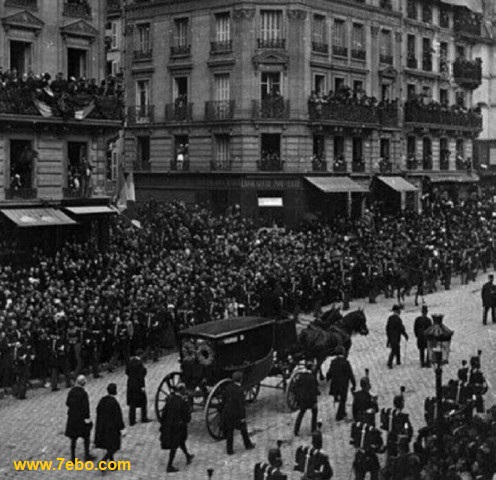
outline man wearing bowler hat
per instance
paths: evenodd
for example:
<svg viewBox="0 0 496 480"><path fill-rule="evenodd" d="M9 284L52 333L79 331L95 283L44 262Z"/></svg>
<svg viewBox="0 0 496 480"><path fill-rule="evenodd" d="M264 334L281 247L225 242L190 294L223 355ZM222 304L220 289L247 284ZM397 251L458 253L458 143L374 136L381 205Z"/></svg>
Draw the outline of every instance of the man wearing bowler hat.
<svg viewBox="0 0 496 480"><path fill-rule="evenodd" d="M393 313L389 316L386 327L387 341L387 347L391 349L387 365L389 369L393 369L393 359L396 358L396 364L401 366L401 355L400 348L401 336L404 336L408 342L408 335L406 332L404 325L400 316L401 308L399 305L394 305L392 309Z"/></svg>

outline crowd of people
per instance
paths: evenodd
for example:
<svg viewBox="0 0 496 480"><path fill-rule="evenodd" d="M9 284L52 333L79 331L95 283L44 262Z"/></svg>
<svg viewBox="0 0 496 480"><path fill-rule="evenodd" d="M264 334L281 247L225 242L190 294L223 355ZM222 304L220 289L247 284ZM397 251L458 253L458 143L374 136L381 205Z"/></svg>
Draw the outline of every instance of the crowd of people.
<svg viewBox="0 0 496 480"><path fill-rule="evenodd" d="M72 76L66 79L62 73L58 73L53 80L49 73L37 74L31 71L27 73L20 74L14 69L3 72L0 66L0 112L12 114L35 115L46 115L61 116L65 118L74 118L76 111L86 108L93 102L94 107L90 114L92 118L115 119L123 119L123 84L115 77L111 77L98 83L96 79L89 79L82 77L78 79Z"/></svg>

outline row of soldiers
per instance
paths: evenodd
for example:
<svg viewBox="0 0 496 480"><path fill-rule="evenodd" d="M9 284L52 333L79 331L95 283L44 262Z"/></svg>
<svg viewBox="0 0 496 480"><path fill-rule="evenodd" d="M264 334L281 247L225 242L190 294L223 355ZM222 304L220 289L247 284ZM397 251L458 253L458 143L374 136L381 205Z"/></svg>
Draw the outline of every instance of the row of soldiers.
<svg viewBox="0 0 496 480"><path fill-rule="evenodd" d="M107 363L109 372L119 363L127 365L131 356L139 349L143 349L146 356L157 362L161 348L172 346L174 334L173 327L177 313L170 307L166 312L153 315L129 315L125 318L110 318L103 321L92 315L84 321L66 318L65 315L57 315L53 322L43 325L32 325L28 321L22 328L18 328L16 320L7 320L11 323L0 335L0 387L13 387L13 393L20 399L26 398L26 392L30 378L39 378L54 391L58 390L59 377L62 373L66 388L71 386L72 380L86 370L90 370L95 379L99 377L102 363Z"/></svg>

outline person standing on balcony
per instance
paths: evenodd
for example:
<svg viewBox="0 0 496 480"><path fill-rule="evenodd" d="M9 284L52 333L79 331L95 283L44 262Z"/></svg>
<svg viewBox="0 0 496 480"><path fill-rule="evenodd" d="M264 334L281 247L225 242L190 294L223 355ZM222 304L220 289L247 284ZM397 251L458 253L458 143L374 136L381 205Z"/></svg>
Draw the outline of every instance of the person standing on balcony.
<svg viewBox="0 0 496 480"><path fill-rule="evenodd" d="M184 162L184 145L182 144L180 144L177 155L176 160L176 170L181 171L183 170Z"/></svg>

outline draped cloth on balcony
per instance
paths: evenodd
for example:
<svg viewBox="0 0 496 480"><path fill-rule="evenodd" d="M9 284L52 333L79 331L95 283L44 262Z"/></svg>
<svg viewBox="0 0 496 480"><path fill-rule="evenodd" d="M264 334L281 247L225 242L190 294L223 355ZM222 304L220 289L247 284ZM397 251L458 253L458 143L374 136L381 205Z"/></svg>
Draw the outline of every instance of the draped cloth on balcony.
<svg viewBox="0 0 496 480"><path fill-rule="evenodd" d="M379 180L390 188L398 192L414 192L418 191L417 187L416 187L401 177L397 176L386 177L384 176L378 176Z"/></svg>
<svg viewBox="0 0 496 480"><path fill-rule="evenodd" d="M480 14L484 13L483 10L482 0L442 0L442 3L444 3L452 6L465 7L472 11L476 13L480 13Z"/></svg>
<svg viewBox="0 0 496 480"><path fill-rule="evenodd" d="M19 227L36 227L51 226L74 225L78 223L59 210L52 208L29 208L27 209L4 209L0 210L5 216Z"/></svg>
<svg viewBox="0 0 496 480"><path fill-rule="evenodd" d="M350 192L355 193L364 193L368 192L368 189L357 183L348 177L318 176L320 177L304 177L307 181L320 190L325 193L346 193Z"/></svg>

